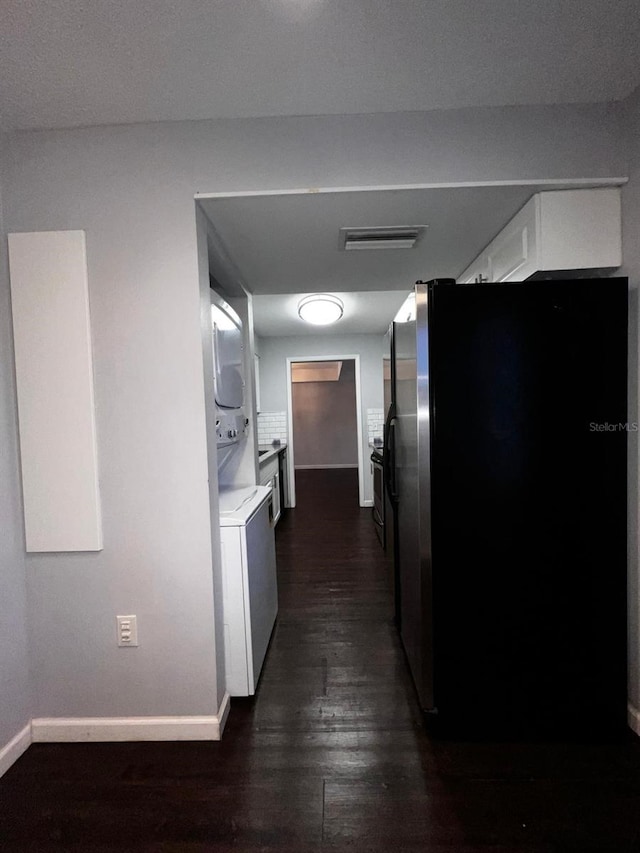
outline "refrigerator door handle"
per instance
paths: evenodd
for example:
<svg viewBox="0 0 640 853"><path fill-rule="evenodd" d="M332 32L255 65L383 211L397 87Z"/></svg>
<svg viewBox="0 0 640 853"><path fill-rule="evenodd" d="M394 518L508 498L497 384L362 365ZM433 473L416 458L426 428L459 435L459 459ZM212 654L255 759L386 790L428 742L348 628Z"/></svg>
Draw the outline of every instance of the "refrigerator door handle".
<svg viewBox="0 0 640 853"><path fill-rule="evenodd" d="M385 487L390 501L394 504L398 502L398 497L396 489L395 464L395 405L393 402L389 407L384 429L383 475Z"/></svg>

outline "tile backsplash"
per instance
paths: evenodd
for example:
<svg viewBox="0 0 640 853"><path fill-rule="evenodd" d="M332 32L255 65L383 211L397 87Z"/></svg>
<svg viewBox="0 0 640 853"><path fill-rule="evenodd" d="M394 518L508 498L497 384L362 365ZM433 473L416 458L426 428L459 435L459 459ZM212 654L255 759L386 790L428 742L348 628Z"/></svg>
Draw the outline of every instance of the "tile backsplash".
<svg viewBox="0 0 640 853"><path fill-rule="evenodd" d="M382 439L383 435L384 421L384 410L381 408L367 408L368 443L370 444L374 443L374 439Z"/></svg>
<svg viewBox="0 0 640 853"><path fill-rule="evenodd" d="M284 443L288 441L287 412L260 412L258 416L258 445L269 445L276 439ZM367 423L368 443L373 443L375 439L382 439L384 423L384 410L380 408L368 408L367 413Z"/></svg>
<svg viewBox="0 0 640 853"><path fill-rule="evenodd" d="M287 412L262 412L258 414L258 445L265 445L270 444L276 439L283 443L287 441Z"/></svg>

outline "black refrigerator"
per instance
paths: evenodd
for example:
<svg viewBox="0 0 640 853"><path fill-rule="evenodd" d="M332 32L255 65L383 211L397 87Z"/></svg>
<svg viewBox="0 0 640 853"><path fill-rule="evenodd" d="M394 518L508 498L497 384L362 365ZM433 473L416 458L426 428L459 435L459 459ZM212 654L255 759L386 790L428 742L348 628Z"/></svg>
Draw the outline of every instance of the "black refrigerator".
<svg viewBox="0 0 640 853"><path fill-rule="evenodd" d="M628 432L638 427L627 422L627 279L613 278L495 284L461 284L444 279L416 285L416 319L391 326L385 363L385 479L388 511L393 511L396 618L421 708L442 724L470 729L550 733L558 729L604 733L622 728L626 719L626 452Z"/></svg>

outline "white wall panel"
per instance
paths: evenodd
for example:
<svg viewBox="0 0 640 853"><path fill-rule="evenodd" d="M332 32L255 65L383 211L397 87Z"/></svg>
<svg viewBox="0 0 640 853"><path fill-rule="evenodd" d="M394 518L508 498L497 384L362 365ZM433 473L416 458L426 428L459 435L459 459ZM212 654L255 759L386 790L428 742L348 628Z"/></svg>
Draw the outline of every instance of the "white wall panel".
<svg viewBox="0 0 640 853"><path fill-rule="evenodd" d="M84 231L50 231L8 234L24 510L27 552L97 551L102 549L102 540L97 461L92 358L85 239Z"/></svg>

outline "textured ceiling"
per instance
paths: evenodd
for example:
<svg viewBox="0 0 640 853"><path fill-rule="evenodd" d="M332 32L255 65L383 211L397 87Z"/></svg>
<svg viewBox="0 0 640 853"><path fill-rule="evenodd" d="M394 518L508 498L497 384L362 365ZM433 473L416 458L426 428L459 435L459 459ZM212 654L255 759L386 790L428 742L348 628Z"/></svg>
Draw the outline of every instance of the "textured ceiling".
<svg viewBox="0 0 640 853"><path fill-rule="evenodd" d="M380 0L2 0L0 39L0 120L5 129L230 117L360 113L495 105L614 100L627 96L640 82L640 15L637 0Z"/></svg>
<svg viewBox="0 0 640 853"><path fill-rule="evenodd" d="M199 200L217 234L223 251L216 256L219 264L230 258L235 273L254 295L255 329L260 336L283 336L307 333L309 328L297 315L297 303L302 296L314 292L338 293L345 302L345 317L335 326L313 328L319 334L384 332L415 280L458 276L535 192L547 188L533 185L488 187L307 193L296 195L245 196ZM343 251L339 249L339 228L375 225L425 225L429 227L414 249L406 250Z"/></svg>
<svg viewBox="0 0 640 853"><path fill-rule="evenodd" d="M456 277L537 189L531 186L499 186L495 187L455 188L311 193L206 199L200 202L248 289L255 294L277 294L328 291L372 291L407 290L417 278ZM346 226L426 225L427 229L415 248L408 250L343 251L339 249L339 229Z"/></svg>

